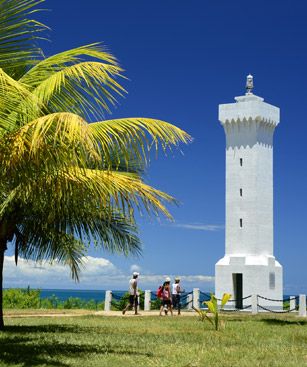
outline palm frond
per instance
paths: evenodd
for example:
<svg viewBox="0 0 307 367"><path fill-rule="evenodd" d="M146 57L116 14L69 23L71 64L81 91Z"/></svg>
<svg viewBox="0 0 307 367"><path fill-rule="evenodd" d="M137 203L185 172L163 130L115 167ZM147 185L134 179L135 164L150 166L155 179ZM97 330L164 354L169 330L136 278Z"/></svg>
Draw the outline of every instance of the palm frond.
<svg viewBox="0 0 307 367"><path fill-rule="evenodd" d="M27 89L25 85L15 80L7 74L4 70L0 68L0 132L5 133L9 132L38 115L39 108L39 100Z"/></svg>
<svg viewBox="0 0 307 367"><path fill-rule="evenodd" d="M138 175L125 172L107 171L95 169L80 168L75 166L70 167L66 167L61 171L57 171L52 175L48 175L43 171L41 177L37 174L34 180L28 180L28 184L16 187L7 194L7 198L3 200L0 206L0 213L5 213L13 202L20 202L24 206L30 205L33 209L46 206L50 202L52 202L53 210L65 216L70 209L75 211L78 206L97 208L104 211L104 208L110 208L110 214L114 211L121 212L128 218L131 214L134 207L137 207L141 212L143 207L148 214L152 213L156 215L163 214L168 218L173 219L163 203L163 201L176 203L176 200L171 196L144 183Z"/></svg>
<svg viewBox="0 0 307 367"><path fill-rule="evenodd" d="M73 279L78 280L80 271L82 266L82 259L85 253L85 247L83 243L70 234L53 231L48 231L47 226L40 228L36 221L34 232L31 224L30 228L33 230L29 231L29 228L24 225L21 231L22 235L27 239L25 243L19 242L19 256L22 256L26 259L32 259L36 261L41 261L46 260L59 262L69 266L71 273Z"/></svg>
<svg viewBox="0 0 307 367"><path fill-rule="evenodd" d="M17 186L10 191L6 193L3 189L1 190L2 198L0 205L0 218L1 220L4 216L8 216L18 199L19 193L21 189L21 186Z"/></svg>
<svg viewBox="0 0 307 367"><path fill-rule="evenodd" d="M41 164L41 170L50 160L51 168L54 172L54 167L64 159L69 159L68 166L74 161L76 165L78 161L82 159L85 161L91 158L93 161L101 160L101 157L98 144L89 129L87 122L83 120L80 116L74 114L63 112L42 116L26 124L16 131L5 137L0 148L0 156L2 163L3 173L7 170L11 171L13 169L21 171L24 167L27 169L35 164Z"/></svg>
<svg viewBox="0 0 307 367"><path fill-rule="evenodd" d="M154 213L155 215L164 214L167 218L172 219L172 216L162 203L164 201L176 203L175 199L169 195L146 184L135 174L124 172L85 169L76 167L71 167L69 171L64 171L62 176L64 179L66 191L73 190L76 185L84 191L89 192L101 201L103 206L109 206L111 204L127 215L129 214L131 209L135 206L141 211L143 205L147 213Z"/></svg>
<svg viewBox="0 0 307 367"><path fill-rule="evenodd" d="M83 212L74 218L78 220L71 229L73 233L69 233L69 226L60 224L71 220L62 215L54 217L51 222L48 212L44 209L40 208L38 212L34 215L33 210L29 207L30 216L27 216L27 211L24 211L22 222L16 230L15 245L17 252L17 257L22 256L27 259L32 259L36 261L41 261L46 260L60 262L70 267L73 279L78 279L82 264L82 259L86 250L85 242L89 242L94 240L96 246L101 247L107 251L113 253L132 254L136 255L140 253L140 243L137 233L137 228L134 222L126 218L120 213L113 213L111 219L105 216L99 211L92 210ZM60 229L64 226L65 232ZM77 236L80 230L81 235Z"/></svg>
<svg viewBox="0 0 307 367"><path fill-rule="evenodd" d="M32 121L20 128L16 135L24 142L24 144L29 146L31 151L35 154L42 142L56 145L61 145L63 144L70 145L74 143L79 143L85 145L88 150L94 144L88 142L91 141L91 132L89 131L87 122L81 117L75 114L65 112L59 113L49 114Z"/></svg>
<svg viewBox="0 0 307 367"><path fill-rule="evenodd" d="M177 146L180 142L189 143L192 139L189 134L177 127L164 121L147 118L121 118L123 119L107 120L90 124L89 127L93 134L97 139L101 145L104 152L109 150L111 146L116 151L120 151L127 158L131 157L131 151L133 151L137 159L142 159L146 160L149 151L153 144L157 151L159 143L161 144L164 151L172 146Z"/></svg>
<svg viewBox="0 0 307 367"><path fill-rule="evenodd" d="M104 111L110 112L109 105L115 105L116 99L112 94L122 95L124 88L113 78L120 75L121 69L116 66L105 64L98 62L83 62L65 67L53 74L48 78L41 82L37 88L33 90L33 94L40 98L43 104L47 105L50 111L75 111L77 107L81 114L88 117L91 115L99 116L103 115ZM94 109L95 103L98 106ZM94 105L91 101L95 101Z"/></svg>
<svg viewBox="0 0 307 367"><path fill-rule="evenodd" d="M92 229L91 234L95 240L95 245L102 248L107 251L113 253L123 254L127 256L131 254L134 255L139 255L141 251L141 245L140 240L137 234L137 227L134 221L131 217L128 218L124 216L119 212L113 212L111 218L107 212L106 216L97 220L94 227Z"/></svg>
<svg viewBox="0 0 307 367"><path fill-rule="evenodd" d="M0 67L5 70L5 72L15 78L19 78L31 65L35 64L36 60L42 57L42 51L35 43L35 39L39 38L37 34L47 28L46 26L39 22L29 18L37 9L33 11L33 8L45 0L0 0L0 26L1 30L0 37Z"/></svg>
<svg viewBox="0 0 307 367"><path fill-rule="evenodd" d="M8 138L6 158L1 152L5 145L0 149L0 155L3 165L3 169L22 169L21 165L28 161L38 159L43 164L48 161L48 154L53 164L65 158L69 160L69 165L73 161L84 167L90 167L95 162L93 169L101 161L100 167L109 169L127 166L126 170L130 170L129 165L136 166L135 162L145 162L153 143L157 150L159 142L165 150L182 142L186 143L191 140L190 136L182 130L166 122L152 119L137 118L110 120L89 124L78 115L69 113L54 113L39 118L26 124ZM52 147L57 148L55 152ZM139 167L143 166L139 163Z"/></svg>
<svg viewBox="0 0 307 367"><path fill-rule="evenodd" d="M43 60L27 72L20 80L22 83L26 83L32 89L34 94L41 98L43 103L47 105L49 112L69 111L80 114L84 117L89 118L98 118L104 115L104 112L110 112L109 106L116 104L116 95L120 96L126 91L115 79L121 76L123 70L119 67L115 58L109 53L105 51L100 44L92 44L63 52ZM88 56L96 60L88 61Z"/></svg>
<svg viewBox="0 0 307 367"><path fill-rule="evenodd" d="M38 86L56 72L60 71L64 68L83 61L89 57L95 59L100 60L105 63L119 67L116 58L110 53L106 49L101 43L93 43L64 51L48 57L42 60L33 67L22 77L20 81L34 88Z"/></svg>

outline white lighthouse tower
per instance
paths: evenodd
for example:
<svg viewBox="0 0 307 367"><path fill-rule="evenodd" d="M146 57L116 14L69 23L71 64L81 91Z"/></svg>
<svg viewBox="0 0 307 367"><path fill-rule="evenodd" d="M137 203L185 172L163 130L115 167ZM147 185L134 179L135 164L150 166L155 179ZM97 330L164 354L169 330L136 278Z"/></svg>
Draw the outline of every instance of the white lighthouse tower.
<svg viewBox="0 0 307 367"><path fill-rule="evenodd" d="M236 308L252 303L241 299L253 294L257 294L270 299L282 299L283 295L282 267L275 258L273 252L273 136L275 128L279 122L279 108L264 102L264 99L253 94L253 77L248 74L246 86L246 94L235 98L236 103L223 104L219 105L219 119L224 129L226 136L226 241L225 256L217 262L215 270L215 289L216 295L219 299L224 292L231 293L236 302ZM271 308L280 308L283 304L267 300L262 300L262 304Z"/></svg>

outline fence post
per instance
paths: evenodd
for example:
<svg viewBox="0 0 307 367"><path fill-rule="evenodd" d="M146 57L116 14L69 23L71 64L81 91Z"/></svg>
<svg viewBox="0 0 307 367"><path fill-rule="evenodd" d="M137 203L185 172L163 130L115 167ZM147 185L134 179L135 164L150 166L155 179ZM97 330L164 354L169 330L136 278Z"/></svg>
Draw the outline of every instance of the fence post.
<svg viewBox="0 0 307 367"><path fill-rule="evenodd" d="M306 295L300 294L299 297L299 316L304 317L306 317Z"/></svg>
<svg viewBox="0 0 307 367"><path fill-rule="evenodd" d="M296 297L294 296L290 296L289 309L289 310L293 310L290 312L295 312L296 310Z"/></svg>
<svg viewBox="0 0 307 367"><path fill-rule="evenodd" d="M144 311L150 311L151 301L151 291L149 290L145 290L144 303Z"/></svg>
<svg viewBox="0 0 307 367"><path fill-rule="evenodd" d="M104 310L106 311L110 311L111 309L112 293L113 292L109 290L105 292L105 299Z"/></svg>
<svg viewBox="0 0 307 367"><path fill-rule="evenodd" d="M188 294L187 297L187 309L190 310L192 309L193 295L194 294Z"/></svg>
<svg viewBox="0 0 307 367"><path fill-rule="evenodd" d="M199 304L200 292L199 288L193 288L193 307L198 308L199 308Z"/></svg>
<svg viewBox="0 0 307 367"><path fill-rule="evenodd" d="M252 294L251 299L251 304L252 314L257 314L258 312L258 298L257 294Z"/></svg>

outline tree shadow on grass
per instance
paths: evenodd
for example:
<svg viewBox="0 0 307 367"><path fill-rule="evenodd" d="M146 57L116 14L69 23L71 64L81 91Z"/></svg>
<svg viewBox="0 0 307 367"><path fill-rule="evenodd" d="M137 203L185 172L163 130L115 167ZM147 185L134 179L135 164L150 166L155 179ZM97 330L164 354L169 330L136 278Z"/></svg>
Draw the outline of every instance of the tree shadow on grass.
<svg viewBox="0 0 307 367"><path fill-rule="evenodd" d="M80 331L80 327L73 325L67 325L47 324L45 325L6 325L5 327L4 334L13 333L19 333L23 334L28 333L67 333L65 332L75 333Z"/></svg>
<svg viewBox="0 0 307 367"><path fill-rule="evenodd" d="M8 364L17 364L26 367L45 365L60 367L67 367L71 365L63 362L62 361L64 357L79 358L86 354L87 358L90 353L103 355L106 354L129 355L153 357L153 353L143 352L131 350L126 350L128 346L106 344L100 345L85 344L62 341L48 340L36 336L15 336L15 329L12 335L8 335L11 333L0 334L0 356L0 362ZM27 328L33 329L27 325L26 327L17 327L17 329L22 329L25 333ZM41 330L42 326L32 327L37 328ZM57 326L65 330L66 327Z"/></svg>
<svg viewBox="0 0 307 367"><path fill-rule="evenodd" d="M68 333L78 334L85 333L85 334L92 333L98 333L99 335L104 334L118 334L118 332L112 332L112 329L101 326L89 326L83 327L78 325L48 324L44 324L40 325L6 325L4 331L2 335L10 335L10 333L19 334L25 334L30 333L35 335L37 333L55 333L59 334ZM1 330L0 335L1 337Z"/></svg>
<svg viewBox="0 0 307 367"><path fill-rule="evenodd" d="M264 319L260 320L263 321L269 324L274 325L282 325L280 326L287 325L307 325L307 320L291 320L277 319L269 318L268 319Z"/></svg>
<svg viewBox="0 0 307 367"><path fill-rule="evenodd" d="M68 366L68 365L52 358L48 358L47 352L43 345L38 343L36 339L25 337L6 337L0 339L0 361L9 365L12 364L20 364L26 367L44 365L56 366L60 367L64 367ZM52 356L56 357L58 353Z"/></svg>

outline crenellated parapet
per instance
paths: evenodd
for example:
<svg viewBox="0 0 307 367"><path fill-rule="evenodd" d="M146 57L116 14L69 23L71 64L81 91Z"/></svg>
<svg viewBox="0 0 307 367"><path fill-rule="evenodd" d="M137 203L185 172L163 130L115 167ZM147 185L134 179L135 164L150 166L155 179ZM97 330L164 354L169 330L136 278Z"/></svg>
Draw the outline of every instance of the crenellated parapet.
<svg viewBox="0 0 307 367"><path fill-rule="evenodd" d="M219 105L219 120L223 126L226 124L237 124L255 122L259 124L264 124L271 125L275 127L279 124L280 116L280 108L264 102L264 99L255 95L250 94L242 96L235 97L236 103L223 104Z"/></svg>

